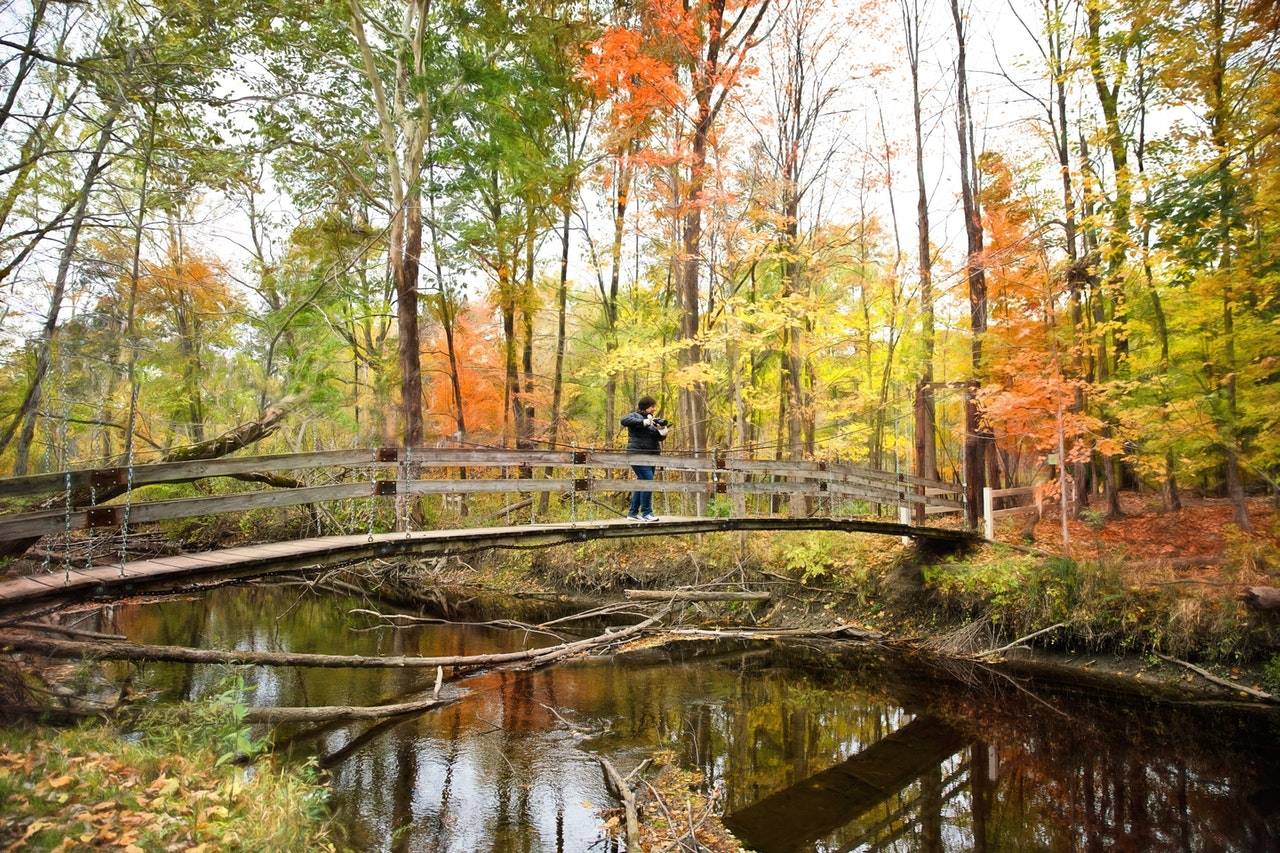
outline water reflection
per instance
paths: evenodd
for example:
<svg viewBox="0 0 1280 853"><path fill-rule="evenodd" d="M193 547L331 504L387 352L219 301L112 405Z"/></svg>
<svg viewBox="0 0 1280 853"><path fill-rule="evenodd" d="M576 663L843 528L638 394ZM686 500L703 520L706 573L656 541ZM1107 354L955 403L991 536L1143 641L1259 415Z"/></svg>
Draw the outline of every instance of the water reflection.
<svg viewBox="0 0 1280 853"><path fill-rule="evenodd" d="M829 647L761 648L691 644L626 660L579 661L536 672L489 673L467 681L468 697L440 711L405 720L323 726L281 733L295 754L316 754L333 775L337 804L356 847L372 850L606 850L595 810L609 802L594 755L606 753L625 771L656 749L667 749L722 791L727 823L749 847L761 850L1280 850L1280 738L1276 715L1122 700L1079 691L1035 689L976 672L961 681L916 662L860 650L833 655ZM115 607L96 626L140 641L214 647L373 654L474 654L548 644L546 636L452 624L354 633L356 599L269 588L220 588L198 598ZM374 704L430 689L434 672L411 670L261 669L252 670L250 700L256 704ZM170 696L197 698L219 689L219 667L148 666L148 680ZM525 620L548 619L563 608L525 603Z"/></svg>

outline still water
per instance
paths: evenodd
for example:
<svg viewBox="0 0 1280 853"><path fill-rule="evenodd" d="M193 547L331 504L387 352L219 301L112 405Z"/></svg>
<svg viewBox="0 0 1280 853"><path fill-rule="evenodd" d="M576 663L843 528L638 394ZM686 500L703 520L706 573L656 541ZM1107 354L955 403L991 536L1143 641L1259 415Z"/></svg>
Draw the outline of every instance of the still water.
<svg viewBox="0 0 1280 853"><path fill-rule="evenodd" d="M406 719L280 729L276 742L295 756L315 756L331 775L336 805L354 847L369 851L601 851L615 849L602 832L598 809L612 805L595 756L607 754L624 773L657 750L669 750L721 798L727 824L750 850L772 851L1280 850L1280 717L1221 705L1172 705L1027 682L985 672L941 672L918 660L862 649L836 651L832 645L798 644L783 647L685 644L628 657L573 661L535 672L489 673L465 681L466 697L451 706ZM350 611L370 605L359 599L293 587L223 587L195 597L116 606L102 613L94 628L124 633L134 641L220 648L373 654L463 655L551 644L551 638L490 627L435 625L364 630L373 620ZM249 669L249 702L258 705L374 704L414 697L432 686L435 671L260 668ZM167 698L201 698L224 689L225 667L156 664L148 666L146 681ZM563 606L508 602L496 613L490 604L452 604L450 618L544 620L564 612Z"/></svg>

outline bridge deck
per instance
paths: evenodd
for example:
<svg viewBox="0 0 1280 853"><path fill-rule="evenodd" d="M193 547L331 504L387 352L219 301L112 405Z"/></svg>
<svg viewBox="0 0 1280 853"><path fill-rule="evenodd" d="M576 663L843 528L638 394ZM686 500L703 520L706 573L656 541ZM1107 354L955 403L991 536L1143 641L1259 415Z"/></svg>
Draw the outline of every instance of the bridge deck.
<svg viewBox="0 0 1280 853"><path fill-rule="evenodd" d="M71 570L67 578L62 572L23 577L0 583L0 616L96 598L173 590L191 583L310 570L358 560L400 554L455 554L490 548L544 546L596 539L761 530L826 530L883 534L959 544L974 541L976 535L969 531L865 519L744 517L736 518L667 518L654 523L616 519L464 529L438 530L320 537L163 557Z"/></svg>

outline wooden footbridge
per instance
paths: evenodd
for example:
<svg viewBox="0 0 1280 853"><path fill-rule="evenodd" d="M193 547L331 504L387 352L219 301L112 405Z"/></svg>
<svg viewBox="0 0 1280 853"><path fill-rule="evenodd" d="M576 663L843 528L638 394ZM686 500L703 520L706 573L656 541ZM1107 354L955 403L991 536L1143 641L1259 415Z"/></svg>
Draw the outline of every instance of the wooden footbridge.
<svg viewBox="0 0 1280 853"><path fill-rule="evenodd" d="M228 458L78 470L0 479L0 503L10 506L26 498L36 506L0 515L0 548L13 555L34 547L43 555L42 571L0 583L0 615L10 615L72 601L172 589L190 584L316 568L398 554L443 555L506 547L535 547L597 539L762 530L828 530L874 533L956 545L977 538L972 531L915 522L937 515L962 513L960 486L833 461L794 462L732 458L724 454L652 456L588 450L559 451L452 448L376 448ZM279 512L291 507L308 507L316 526L324 525L316 506L346 506L345 518L333 524L347 533L177 555L129 560L128 536L137 525L218 515ZM164 500L142 499L142 487L216 479L265 483L269 488ZM654 492L663 521L631 522L600 497L640 490ZM68 557L75 530L119 529L110 550L75 561ZM435 529L421 529L421 501L435 495L445 504ZM632 464L657 466L660 476L652 482L629 479ZM518 501L492 506L515 495Z"/></svg>

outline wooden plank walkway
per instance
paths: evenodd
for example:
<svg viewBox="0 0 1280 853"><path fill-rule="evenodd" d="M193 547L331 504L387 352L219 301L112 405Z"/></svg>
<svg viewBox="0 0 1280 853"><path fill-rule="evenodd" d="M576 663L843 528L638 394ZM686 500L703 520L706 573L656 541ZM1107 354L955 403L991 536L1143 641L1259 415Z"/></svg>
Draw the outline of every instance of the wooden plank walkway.
<svg viewBox="0 0 1280 853"><path fill-rule="evenodd" d="M625 519L590 520L578 522L321 537L154 558L98 567L22 577L0 583L0 618L92 599L110 599L136 594L178 590L195 583L319 569L353 561L404 554L443 555L506 547L539 547L598 539L743 531L810 531L821 530L872 533L957 544L976 541L976 534L969 531L864 519L744 517L736 518L667 518L657 522L636 522Z"/></svg>

